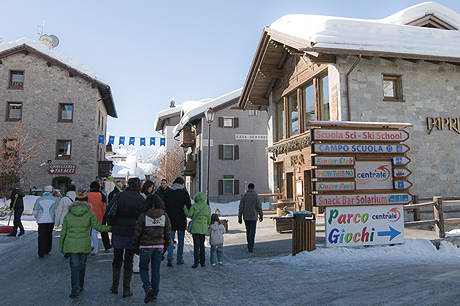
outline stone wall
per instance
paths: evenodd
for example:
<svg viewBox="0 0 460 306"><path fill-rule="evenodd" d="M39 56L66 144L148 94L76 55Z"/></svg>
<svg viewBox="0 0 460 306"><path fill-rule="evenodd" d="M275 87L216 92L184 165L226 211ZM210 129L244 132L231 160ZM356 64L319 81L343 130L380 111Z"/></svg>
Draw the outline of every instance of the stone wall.
<svg viewBox="0 0 460 306"><path fill-rule="evenodd" d="M104 159L105 151L105 146L97 143L97 135L106 133L107 113L102 101L97 101L101 96L97 87L93 87L91 83L77 76L71 77L68 71L54 65L48 66L46 60L32 53L27 54L19 53L3 58L0 67L0 109L6 112L7 102L23 102L22 119L22 126L25 133L29 135L29 142L47 139L48 141L39 156L25 166L24 189L34 186L40 188L51 183L53 176L48 173L48 160L53 164L76 164L76 174L68 175L76 184L78 189L87 189L91 181L95 179L98 169L97 158ZM71 160L56 160L56 139L72 139ZM24 90L8 90L9 70L24 70ZM58 111L59 103L73 103L73 122L69 123L58 122ZM16 122L8 122L3 119L0 123L0 130L4 131L13 128ZM44 162L45 166L38 166Z"/></svg>

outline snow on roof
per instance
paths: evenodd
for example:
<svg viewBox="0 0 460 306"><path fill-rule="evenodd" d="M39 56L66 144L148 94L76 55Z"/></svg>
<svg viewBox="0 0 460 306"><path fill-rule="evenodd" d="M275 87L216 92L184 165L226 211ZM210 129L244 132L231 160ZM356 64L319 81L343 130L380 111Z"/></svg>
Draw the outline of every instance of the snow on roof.
<svg viewBox="0 0 460 306"><path fill-rule="evenodd" d="M239 97L243 89L241 88L221 96L214 99L207 100L195 101L195 103L191 103L187 104L187 109L184 109L184 113L179 123L174 127L173 132L174 135L177 135L190 120L194 119L199 116L204 116L204 112L210 107L215 108L232 100Z"/></svg>
<svg viewBox="0 0 460 306"><path fill-rule="evenodd" d="M285 15L270 25L269 29L305 40L305 49L340 49L423 55L460 58L460 31L454 30L444 30L404 25L400 23L413 21L418 16L433 13L447 22L454 26L458 26L460 22L460 15L436 3L423 3L404 10L387 18L376 20L371 20L310 15Z"/></svg>
<svg viewBox="0 0 460 306"><path fill-rule="evenodd" d="M106 82L102 80L93 72L86 66L67 56L54 49L50 49L42 43L38 42L26 38L22 38L15 41L0 44L0 53L4 52L22 45L26 45L48 56L53 58L58 61L72 68L77 70L82 73L108 86Z"/></svg>

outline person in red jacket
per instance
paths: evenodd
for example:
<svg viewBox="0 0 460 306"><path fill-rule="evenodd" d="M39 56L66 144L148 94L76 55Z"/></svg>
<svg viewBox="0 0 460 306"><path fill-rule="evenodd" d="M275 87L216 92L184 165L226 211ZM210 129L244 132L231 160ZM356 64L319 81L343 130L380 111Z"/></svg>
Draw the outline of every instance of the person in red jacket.
<svg viewBox="0 0 460 306"><path fill-rule="evenodd" d="M100 184L94 180L90 185L90 192L87 193L88 201L86 201L92 205L91 211L94 212L100 224L102 224L102 220L106 210L106 206L105 199L104 195L100 191ZM98 233L95 229L91 228L91 246L92 248L91 255L96 255L98 252Z"/></svg>

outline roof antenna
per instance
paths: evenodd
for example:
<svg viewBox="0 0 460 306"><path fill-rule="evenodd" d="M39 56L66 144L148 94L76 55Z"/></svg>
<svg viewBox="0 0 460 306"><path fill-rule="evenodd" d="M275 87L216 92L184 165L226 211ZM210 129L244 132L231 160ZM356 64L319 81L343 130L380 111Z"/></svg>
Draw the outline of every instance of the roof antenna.
<svg viewBox="0 0 460 306"><path fill-rule="evenodd" d="M37 26L38 28L38 34L40 37L43 33L43 31L45 24L45 19L42 24Z"/></svg>

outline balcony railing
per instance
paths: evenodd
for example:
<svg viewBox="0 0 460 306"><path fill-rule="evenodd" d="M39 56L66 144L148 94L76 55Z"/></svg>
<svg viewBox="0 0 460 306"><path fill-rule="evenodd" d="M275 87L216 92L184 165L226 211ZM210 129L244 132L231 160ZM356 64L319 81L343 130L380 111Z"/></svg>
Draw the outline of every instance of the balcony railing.
<svg viewBox="0 0 460 306"><path fill-rule="evenodd" d="M184 176L195 176L196 174L196 161L182 161L181 164L181 175Z"/></svg>
<svg viewBox="0 0 460 306"><path fill-rule="evenodd" d="M112 161L99 161L98 164L98 176L101 177L106 177L110 176L113 166Z"/></svg>
<svg viewBox="0 0 460 306"><path fill-rule="evenodd" d="M180 134L180 146L185 147L193 146L195 143L195 131L189 130L182 130Z"/></svg>

